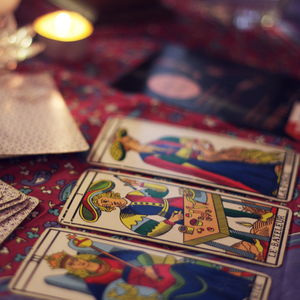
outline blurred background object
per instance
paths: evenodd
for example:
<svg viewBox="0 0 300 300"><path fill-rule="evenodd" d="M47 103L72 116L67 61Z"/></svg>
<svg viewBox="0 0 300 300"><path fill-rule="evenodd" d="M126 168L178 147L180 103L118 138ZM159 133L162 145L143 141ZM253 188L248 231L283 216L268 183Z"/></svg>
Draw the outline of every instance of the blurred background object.
<svg viewBox="0 0 300 300"><path fill-rule="evenodd" d="M281 19L276 28L279 33L282 33L282 37L284 38L288 37L289 38L295 43L299 46L300 44L300 0L290 0L287 5L286 5Z"/></svg>
<svg viewBox="0 0 300 300"><path fill-rule="evenodd" d="M22 27L18 29L16 20L15 19L14 12L18 7L21 1L22 0L0 0L0 69L14 70L17 66L17 62L33 56L39 53L44 49L44 45L37 43L32 44L32 39L35 34L31 26Z"/></svg>
<svg viewBox="0 0 300 300"><path fill-rule="evenodd" d="M19 5L21 1L22 0L12 0L8 1L4 0L1 0L0 3L0 16L3 17L8 15L14 12L15 10Z"/></svg>
<svg viewBox="0 0 300 300"><path fill-rule="evenodd" d="M265 28L270 28L280 19L282 12L285 8L289 0L253 0L249 1L241 0L198 0L195 7L203 17L217 21L226 26L234 25L238 30L250 30L257 26L261 26Z"/></svg>
<svg viewBox="0 0 300 300"><path fill-rule="evenodd" d="M171 11L167 7L162 4L162 1L158 0L88 0L47 0L51 3L61 9L63 9L75 11L81 14L93 23L116 23L124 22L128 23L162 19L171 16Z"/></svg>
<svg viewBox="0 0 300 300"><path fill-rule="evenodd" d="M272 27L280 18L287 5L291 1L287 0L204 0L198 0L194 2L194 11L199 13L202 17L216 21L226 26L233 25L240 30L249 30L258 25L267 28ZM49 0L49 2L62 9L73 10L80 13L92 22L98 22L102 23L111 22L123 22L147 20L157 18L165 17L170 15L170 10L167 9L167 1L159 0L92 0Z"/></svg>

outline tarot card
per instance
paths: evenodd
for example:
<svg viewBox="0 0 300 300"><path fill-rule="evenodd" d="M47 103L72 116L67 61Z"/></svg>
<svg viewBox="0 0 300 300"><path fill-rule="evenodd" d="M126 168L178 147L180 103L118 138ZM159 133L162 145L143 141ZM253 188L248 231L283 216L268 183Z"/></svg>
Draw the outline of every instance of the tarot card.
<svg viewBox="0 0 300 300"><path fill-rule="evenodd" d="M26 297L22 295L17 295L11 292L8 287L10 282L12 278L12 276L5 276L0 278L0 299L5 300L33 300L32 297Z"/></svg>
<svg viewBox="0 0 300 300"><path fill-rule="evenodd" d="M91 230L102 231L117 235L120 234L157 243L170 245L196 251L209 253L269 266L279 266L282 262L292 213L290 209L283 206L266 204L260 201L245 200L220 193L185 185L181 185L159 180L155 180L117 173L89 169L83 173L65 205L59 217L59 222L68 226L80 227Z"/></svg>
<svg viewBox="0 0 300 300"><path fill-rule="evenodd" d="M0 136L1 143L0 154L0 158L4 158L23 155L78 152L88 150L89 146L77 126L68 109L62 96L57 89L54 82L50 76L46 73L26 75L15 72L0 75L1 95L0 109L3 113L0 122L1 129Z"/></svg>
<svg viewBox="0 0 300 300"><path fill-rule="evenodd" d="M21 192L19 198L16 199L8 202L6 202L2 204L0 204L0 214L1 212L1 211L13 206L14 206L23 202L26 201L27 197L28 196L22 193Z"/></svg>
<svg viewBox="0 0 300 300"><path fill-rule="evenodd" d="M222 136L221 135L199 130L194 130L173 125L169 125L137 119L123 118L113 118L108 120L96 140L88 158L88 162L94 165L127 170L172 178L183 181L188 181L259 197L280 201L290 201L292 196L298 169L299 156L295 153L281 148L258 144L245 140Z"/></svg>
<svg viewBox="0 0 300 300"><path fill-rule="evenodd" d="M127 242L76 231L52 228L45 231L25 259L9 286L10 290L15 293L48 299L82 300L80 299L106 299L154 300L183 299L197 300L206 299L229 299L234 300L251 299L266 300L270 286L270 277L264 274L230 265L221 264L197 257Z"/></svg>
<svg viewBox="0 0 300 300"><path fill-rule="evenodd" d="M12 206L0 211L0 223L9 217L17 213L28 205L28 201L24 200L26 201L24 201L13 206Z"/></svg>
<svg viewBox="0 0 300 300"><path fill-rule="evenodd" d="M0 180L0 213L1 215L2 211L14 206L23 202L27 199L27 195L24 194L10 185Z"/></svg>
<svg viewBox="0 0 300 300"><path fill-rule="evenodd" d="M16 189L10 185L0 180L0 205L4 204L11 201L19 199L21 196L21 192Z"/></svg>
<svg viewBox="0 0 300 300"><path fill-rule="evenodd" d="M31 212L39 203L39 199L35 198L36 197L27 196L28 198L28 203L26 207L20 210L20 211L6 219L0 223L0 245L14 230Z"/></svg>

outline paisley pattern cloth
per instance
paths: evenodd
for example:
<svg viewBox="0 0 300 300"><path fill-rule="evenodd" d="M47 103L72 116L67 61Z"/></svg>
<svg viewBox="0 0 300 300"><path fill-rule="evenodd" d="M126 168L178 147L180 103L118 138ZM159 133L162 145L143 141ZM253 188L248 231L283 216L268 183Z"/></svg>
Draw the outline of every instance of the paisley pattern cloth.
<svg viewBox="0 0 300 300"><path fill-rule="evenodd" d="M17 71L30 74L45 71L52 75L73 116L89 144L92 145L103 124L108 117L121 114L127 116L143 118L150 120L202 129L231 136L246 138L259 143L264 142L300 151L300 144L289 139L273 135L264 135L259 132L238 128L215 117L183 111L159 102L155 99L140 94L134 95L125 94L110 87L111 83L151 55L157 49L162 40L180 43L190 47L202 46L212 54L250 65L276 72L286 72L300 79L300 50L290 46L288 42L272 31L257 30L250 32L231 31L195 17L191 0L167 0L168 4L181 13L181 17L170 21L142 24L138 26L97 25L90 41L88 57L85 61L70 65L52 61L42 55L26 60L18 65ZM27 218L0 246L0 278L14 275L26 255L45 229L51 227L62 227L56 220L72 189L82 172L91 166L86 163L87 152L74 154L31 156L0 160L0 179L26 194L38 198L41 202ZM282 268L268 268L231 261L232 264L241 265L270 274L273 280L273 287L271 291L270 299L278 300L289 299L297 299L300 292L299 284L295 284L299 272L300 232L300 178L298 174L293 201L285 205L291 208L294 214L285 258ZM38 16L53 10L52 6L45 0L23 0L20 8L16 13L19 23L28 23ZM279 55L284 63L284 71L278 61ZM217 258L205 254L209 258ZM159 246L148 242L153 246Z"/></svg>

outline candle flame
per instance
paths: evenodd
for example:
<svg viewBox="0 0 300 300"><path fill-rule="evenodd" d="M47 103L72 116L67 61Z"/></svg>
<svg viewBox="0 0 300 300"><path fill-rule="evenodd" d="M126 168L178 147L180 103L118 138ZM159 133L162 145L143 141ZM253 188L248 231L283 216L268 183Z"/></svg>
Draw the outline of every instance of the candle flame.
<svg viewBox="0 0 300 300"><path fill-rule="evenodd" d="M34 29L39 35L49 39L60 41L68 42L81 40L86 38L92 34L93 30L93 26L89 21L79 14L75 12L69 11L54 11L56 12L49 13L36 19L34 22Z"/></svg>
<svg viewBox="0 0 300 300"><path fill-rule="evenodd" d="M55 27L60 36L66 36L68 33L70 29L71 25L71 18L69 14L65 13L60 13L55 19Z"/></svg>

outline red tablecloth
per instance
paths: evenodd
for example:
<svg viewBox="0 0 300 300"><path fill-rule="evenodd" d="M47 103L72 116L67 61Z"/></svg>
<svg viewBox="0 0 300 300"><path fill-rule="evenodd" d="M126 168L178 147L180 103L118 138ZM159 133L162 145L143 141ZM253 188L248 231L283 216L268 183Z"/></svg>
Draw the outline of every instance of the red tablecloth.
<svg viewBox="0 0 300 300"><path fill-rule="evenodd" d="M97 25L90 41L88 59L80 63L70 65L52 61L42 55L25 61L19 64L17 71L25 73L34 73L45 71L53 75L58 88L62 94L74 118L88 142L91 146L107 117L119 114L212 131L236 137L241 137L258 142L265 142L294 149L300 153L300 144L286 138L274 135L264 135L259 132L238 128L215 117L187 112L161 103L144 95L127 95L111 88L109 84L140 63L158 48L162 41L173 41L193 48L201 46L209 53L279 73L288 73L300 79L300 50L294 47L273 32L257 29L251 32L239 32L233 29L224 28L195 17L189 5L192 1L183 1L167 0L181 15L178 19L138 25ZM87 153L32 156L0 160L0 179L25 193L40 199L40 203L30 215L8 238L0 247L0 277L11 276L15 273L28 252L45 229L51 227L61 227L57 218L66 200L66 190L72 187L83 171L90 167L85 160ZM286 205L292 209L294 214L283 267L274 269L222 259L221 260L244 266L270 274L273 279L273 284L270 299L298 299L300 292L300 286L297 282L300 263L300 195L300 177L297 178L293 201ZM22 2L22 11L16 12L22 22L22 15L31 12L31 18L49 11L54 8L44 1L30 0ZM218 260L221 258L211 257Z"/></svg>

